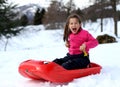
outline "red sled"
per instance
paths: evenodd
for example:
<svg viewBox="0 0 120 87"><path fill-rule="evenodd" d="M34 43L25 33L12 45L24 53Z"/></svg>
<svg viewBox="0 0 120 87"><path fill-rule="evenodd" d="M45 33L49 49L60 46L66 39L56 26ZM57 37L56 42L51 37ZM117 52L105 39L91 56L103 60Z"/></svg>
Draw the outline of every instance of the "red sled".
<svg viewBox="0 0 120 87"><path fill-rule="evenodd" d="M45 80L53 82L63 83L64 82L69 82L76 78L78 78L94 74L96 74L100 73L100 71L102 67L99 65L95 63L90 63L90 67L88 68L81 69L69 70L64 69L63 67L53 62L45 61L32 60L28 60L23 62L22 62L19 67L18 69L20 74L23 76L31 79L42 80L42 79Z"/></svg>

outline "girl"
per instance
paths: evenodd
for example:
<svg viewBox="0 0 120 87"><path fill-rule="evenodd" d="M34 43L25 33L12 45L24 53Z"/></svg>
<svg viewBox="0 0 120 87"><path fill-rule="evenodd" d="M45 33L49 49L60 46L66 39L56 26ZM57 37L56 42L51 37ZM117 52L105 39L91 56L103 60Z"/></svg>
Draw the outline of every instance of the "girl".
<svg viewBox="0 0 120 87"><path fill-rule="evenodd" d="M98 41L87 31L82 29L81 26L81 22L80 18L77 14L74 14L70 15L67 19L64 31L64 34L63 39L66 43L65 46L66 44L66 48L67 46L69 51L67 54L68 55L63 58L56 59L52 62L54 62L64 67L64 68L69 70L74 69L85 68L90 64L89 55L89 49L97 46L98 45Z"/></svg>

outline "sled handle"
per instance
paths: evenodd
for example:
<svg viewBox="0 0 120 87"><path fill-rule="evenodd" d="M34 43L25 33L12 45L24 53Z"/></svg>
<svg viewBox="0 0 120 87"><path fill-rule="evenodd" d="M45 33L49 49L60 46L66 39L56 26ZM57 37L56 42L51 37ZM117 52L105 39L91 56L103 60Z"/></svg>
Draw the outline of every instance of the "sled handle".
<svg viewBox="0 0 120 87"><path fill-rule="evenodd" d="M88 55L86 51L84 50L83 52L85 57L86 56Z"/></svg>

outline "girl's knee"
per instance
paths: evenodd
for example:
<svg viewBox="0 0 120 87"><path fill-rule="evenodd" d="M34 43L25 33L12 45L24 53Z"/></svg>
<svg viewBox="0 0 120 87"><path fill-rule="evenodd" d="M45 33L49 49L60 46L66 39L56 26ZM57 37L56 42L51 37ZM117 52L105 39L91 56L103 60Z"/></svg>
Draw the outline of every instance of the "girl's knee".
<svg viewBox="0 0 120 87"><path fill-rule="evenodd" d="M62 64L62 67L68 70L74 69L75 68L72 61L70 60L68 60L68 61Z"/></svg>
<svg viewBox="0 0 120 87"><path fill-rule="evenodd" d="M62 59L56 59L52 61L60 65L63 63Z"/></svg>

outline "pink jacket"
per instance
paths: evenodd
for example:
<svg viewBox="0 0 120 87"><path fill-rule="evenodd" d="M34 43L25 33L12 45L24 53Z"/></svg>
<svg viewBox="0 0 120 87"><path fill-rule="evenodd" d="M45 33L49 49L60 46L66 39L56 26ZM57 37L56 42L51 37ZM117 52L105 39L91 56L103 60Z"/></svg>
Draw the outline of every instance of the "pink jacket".
<svg viewBox="0 0 120 87"><path fill-rule="evenodd" d="M88 31L81 29L80 32L79 32L76 34L71 33L69 36L69 41L68 39L70 47L69 48L69 54L73 55L77 54L81 54L82 52L81 50L80 52L80 47L84 42L86 45L86 52L89 53L89 49L92 48L96 47L98 44L98 42Z"/></svg>

